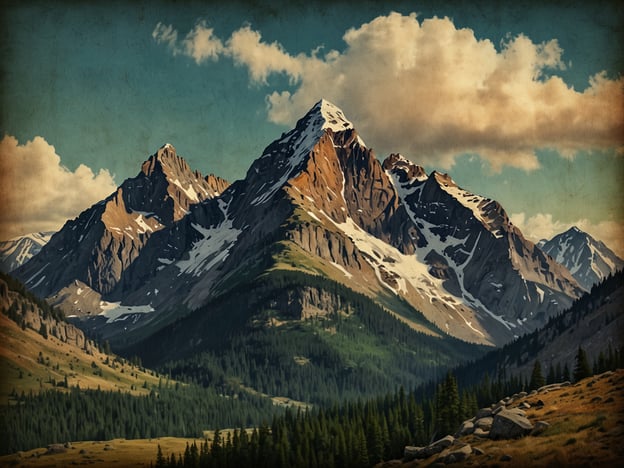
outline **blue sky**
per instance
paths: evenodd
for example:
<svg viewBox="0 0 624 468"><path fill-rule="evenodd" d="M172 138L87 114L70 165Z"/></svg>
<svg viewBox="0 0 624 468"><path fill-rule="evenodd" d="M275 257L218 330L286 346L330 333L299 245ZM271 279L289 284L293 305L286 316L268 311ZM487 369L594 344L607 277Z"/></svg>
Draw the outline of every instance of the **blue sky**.
<svg viewBox="0 0 624 468"><path fill-rule="evenodd" d="M624 174L623 30L624 10L617 2L421 2L306 2L262 3L258 2L123 2L92 5L85 2L26 2L6 4L2 7L2 90L0 96L0 163L5 176L3 217L0 221L0 237L4 238L36 230L55 229L139 171L140 163L167 141L172 143L193 168L234 180L243 177L252 160L322 96L339 105L380 159L397 151L429 170L447 170L462 187L499 200L527 236L536 240L577 224L624 255L621 181Z"/></svg>

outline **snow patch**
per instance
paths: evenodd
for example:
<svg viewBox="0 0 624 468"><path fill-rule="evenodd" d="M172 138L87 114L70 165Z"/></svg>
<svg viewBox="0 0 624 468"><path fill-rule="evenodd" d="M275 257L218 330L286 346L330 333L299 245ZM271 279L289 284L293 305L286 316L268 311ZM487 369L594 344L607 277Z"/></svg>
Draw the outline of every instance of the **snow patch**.
<svg viewBox="0 0 624 468"><path fill-rule="evenodd" d="M176 264L180 271L180 274L184 273L198 276L205 272L210 270L224 261L229 255L230 249L233 247L242 231L233 227L233 222L227 215L228 206L223 200L219 199L219 206L225 216L225 220L216 226L207 228L195 223L190 225L204 237L195 243L189 252L189 258L180 260Z"/></svg>
<svg viewBox="0 0 624 468"><path fill-rule="evenodd" d="M120 320L124 320L128 317L123 318L121 317L130 314L144 314L154 312L154 309L149 305L127 306L122 305L121 302L114 302L100 301L100 307L102 311L99 315L107 318L107 323L111 323Z"/></svg>
<svg viewBox="0 0 624 468"><path fill-rule="evenodd" d="M193 188L192 184L190 182L188 186L189 187L184 187L179 180L180 179L176 179L170 182L172 182L172 183L181 189L190 200L195 202L199 202L199 199L197 193Z"/></svg>
<svg viewBox="0 0 624 468"><path fill-rule="evenodd" d="M353 277L353 275L349 272L342 266L335 262L330 262L332 266L333 266L339 270L349 279Z"/></svg>

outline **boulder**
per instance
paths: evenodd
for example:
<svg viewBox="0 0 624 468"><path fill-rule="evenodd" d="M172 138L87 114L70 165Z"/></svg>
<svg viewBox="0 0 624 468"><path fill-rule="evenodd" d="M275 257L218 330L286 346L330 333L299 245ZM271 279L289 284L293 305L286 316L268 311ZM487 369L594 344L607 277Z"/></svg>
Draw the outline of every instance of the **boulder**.
<svg viewBox="0 0 624 468"><path fill-rule="evenodd" d="M466 435L472 434L472 431L473 433L475 427L474 422L470 420L465 420L459 428L455 436L456 437L460 437Z"/></svg>
<svg viewBox="0 0 624 468"><path fill-rule="evenodd" d="M47 451L46 449L45 455L49 455L53 454L64 453L67 451L63 444L51 444L47 446Z"/></svg>
<svg viewBox="0 0 624 468"><path fill-rule="evenodd" d="M436 460L447 464L455 463L463 461L467 458L472 454L472 447L468 444L457 444L459 445L454 445L442 451L440 455Z"/></svg>
<svg viewBox="0 0 624 468"><path fill-rule="evenodd" d="M474 426L475 428L479 428L485 431L489 431L491 428L493 421L494 417L483 417L474 422Z"/></svg>
<svg viewBox="0 0 624 468"><path fill-rule="evenodd" d="M473 447L472 450L473 454L478 456L483 455L484 455L485 452L481 449L477 447Z"/></svg>
<svg viewBox="0 0 624 468"><path fill-rule="evenodd" d="M528 402L524 401L526 402L522 402L519 406L519 408L524 409L530 409L531 407L531 406Z"/></svg>
<svg viewBox="0 0 624 468"><path fill-rule="evenodd" d="M454 436L449 435L425 447L406 446L404 450L404 460L408 461L416 459L424 459L441 452L452 445L455 440Z"/></svg>
<svg viewBox="0 0 624 468"><path fill-rule="evenodd" d="M483 429L477 427L474 431L473 434L475 436L483 438L488 438L489 436L489 431L487 431Z"/></svg>
<svg viewBox="0 0 624 468"><path fill-rule="evenodd" d="M494 408L492 412L492 415L495 415L497 414L502 410L507 408L504 406L498 406Z"/></svg>
<svg viewBox="0 0 624 468"><path fill-rule="evenodd" d="M507 410L521 416L526 416L526 412L519 408L511 408Z"/></svg>
<svg viewBox="0 0 624 468"><path fill-rule="evenodd" d="M550 425L548 422L544 421L537 421L533 430L531 433L531 435L535 436L540 434L546 430Z"/></svg>
<svg viewBox="0 0 624 468"><path fill-rule="evenodd" d="M513 411L504 409L494 416L492 426L490 430L489 437L492 439L507 439L518 438L527 435L533 430L533 426L527 418Z"/></svg>
<svg viewBox="0 0 624 468"><path fill-rule="evenodd" d="M477 420L482 418L491 416L492 414L492 409L490 408L482 408L478 410L475 416L475 420L476 418Z"/></svg>

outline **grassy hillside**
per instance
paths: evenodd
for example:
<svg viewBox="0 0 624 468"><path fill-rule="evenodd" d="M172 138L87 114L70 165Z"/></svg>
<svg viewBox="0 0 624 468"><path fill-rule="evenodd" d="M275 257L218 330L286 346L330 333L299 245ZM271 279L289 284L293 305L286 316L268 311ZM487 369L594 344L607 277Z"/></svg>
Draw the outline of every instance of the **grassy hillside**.
<svg viewBox="0 0 624 468"><path fill-rule="evenodd" d="M526 410L526 416L534 425L538 421L545 421L550 425L543 433L518 439L504 440L496 440L484 439L474 435L461 437L460 441L479 449L484 453L478 455L472 454L463 465L501 467L535 467L548 466L552 467L575 466L624 466L624 447L621 442L624 435L624 370L620 369L584 379L572 385L528 396L514 401L514 407L526 402L532 406ZM408 467L433 466L439 463L435 454L429 459L394 465ZM536 405L539 399L544 405Z"/></svg>
<svg viewBox="0 0 624 468"><path fill-rule="evenodd" d="M78 385L82 389L119 390L137 395L148 394L151 388L158 385L161 376L156 372L131 364L127 360L107 355L94 348L90 353L50 335L46 338L29 328L23 329L3 314L0 315L0 405L11 401L11 395L32 392L36 393L51 389L66 391L65 383L70 387Z"/></svg>

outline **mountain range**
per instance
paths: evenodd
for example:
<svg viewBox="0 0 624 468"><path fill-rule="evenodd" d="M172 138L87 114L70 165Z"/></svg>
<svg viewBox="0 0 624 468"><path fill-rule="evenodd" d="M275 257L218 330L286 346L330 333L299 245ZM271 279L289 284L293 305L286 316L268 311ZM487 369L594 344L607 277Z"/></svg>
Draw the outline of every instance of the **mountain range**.
<svg viewBox="0 0 624 468"><path fill-rule="evenodd" d="M267 312L275 324L351 315L355 313L331 285L358 294L409 328L431 336L450 336L470 343L499 346L538 327L569 306L589 287L545 244L540 248L525 238L498 202L463 190L448 174L426 171L400 154L391 154L381 163L340 109L322 99L290 131L273 141L251 165L244 179L231 183L212 175L205 177L190 168L168 143L143 163L137 176L123 182L116 192L66 223L38 253L12 273L34 291L73 316L80 326L122 348L167 329L166 339L175 340L175 329L168 326L195 312L232 301L234 295L245 297L236 304L248 320ZM272 278L286 278L288 286L273 284Z"/></svg>
<svg viewBox="0 0 624 468"><path fill-rule="evenodd" d="M41 249L50 239L54 232L38 232L13 238L6 241L0 241L0 271L7 273L17 268L25 263L38 253Z"/></svg>
<svg viewBox="0 0 624 468"><path fill-rule="evenodd" d="M549 240L543 240L538 243L541 249L569 270L580 286L587 290L604 279L618 271L623 269L624 261L618 257L602 242L597 240L574 226L568 230L555 236Z"/></svg>

